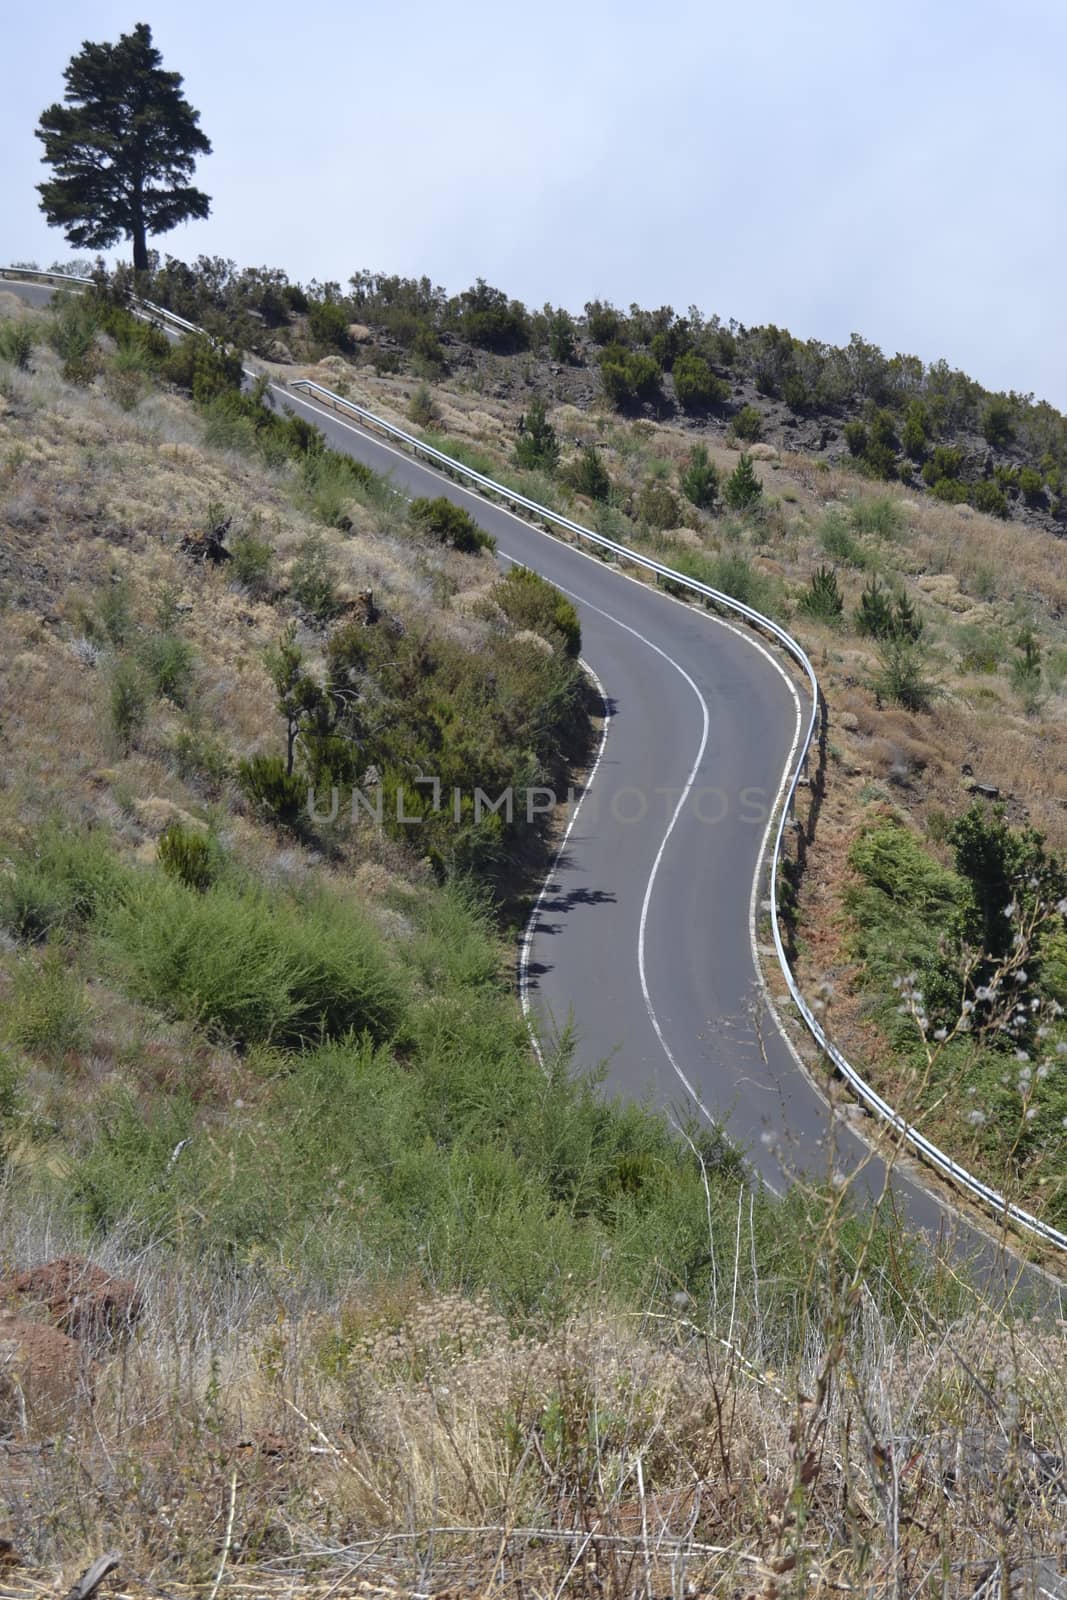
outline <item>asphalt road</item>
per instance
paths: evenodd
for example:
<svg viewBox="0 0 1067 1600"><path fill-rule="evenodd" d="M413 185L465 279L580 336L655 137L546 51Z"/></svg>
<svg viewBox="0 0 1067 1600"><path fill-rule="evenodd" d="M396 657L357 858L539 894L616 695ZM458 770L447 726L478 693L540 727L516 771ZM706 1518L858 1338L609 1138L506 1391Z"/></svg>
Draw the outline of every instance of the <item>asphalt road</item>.
<svg viewBox="0 0 1067 1600"><path fill-rule="evenodd" d="M532 920L527 955L528 1000L535 1026L547 1043L565 1027L573 1030L579 1067L605 1066L605 1090L665 1109L681 1120L695 1113L722 1123L762 1180L779 1193L798 1175L854 1174L859 1191L877 1195L886 1181L883 1166L840 1116L835 1119L780 1031L757 976L753 926L767 820L795 748L805 707L771 651L751 634L677 601L532 527L316 404L276 387L273 401L317 422L333 446L382 471L408 496L446 494L496 538L501 558L532 567L573 597L582 623L582 656L604 689L608 715L601 757ZM913 1228L944 1241L987 1282L1003 1288L1019 1278L1019 1263L930 1191L910 1162L899 1165L890 1179L897 1206ZM1050 1280L1027 1268L1022 1287L1044 1302L1050 1298ZM1 285L36 303L49 292L9 282Z"/></svg>

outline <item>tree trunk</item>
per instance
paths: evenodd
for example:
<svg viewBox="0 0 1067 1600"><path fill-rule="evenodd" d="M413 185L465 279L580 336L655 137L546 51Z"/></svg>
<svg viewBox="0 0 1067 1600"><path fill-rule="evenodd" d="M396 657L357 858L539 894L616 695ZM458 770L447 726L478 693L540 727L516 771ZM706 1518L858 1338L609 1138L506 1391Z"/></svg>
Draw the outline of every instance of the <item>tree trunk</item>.
<svg viewBox="0 0 1067 1600"><path fill-rule="evenodd" d="M133 265L135 273L147 272L149 263L143 206L142 177L139 175L134 178L131 200L131 211L130 230L133 246Z"/></svg>

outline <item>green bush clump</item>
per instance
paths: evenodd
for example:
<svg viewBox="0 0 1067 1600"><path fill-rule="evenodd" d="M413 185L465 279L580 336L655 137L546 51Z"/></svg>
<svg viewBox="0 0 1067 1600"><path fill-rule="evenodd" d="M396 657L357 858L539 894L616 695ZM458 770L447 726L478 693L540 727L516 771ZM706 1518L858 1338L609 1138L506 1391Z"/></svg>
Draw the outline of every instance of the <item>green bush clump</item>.
<svg viewBox="0 0 1067 1600"><path fill-rule="evenodd" d="M599 502L607 502L611 493L611 479L598 451L594 445L584 447L566 469L563 475L565 480L577 493Z"/></svg>
<svg viewBox="0 0 1067 1600"><path fill-rule="evenodd" d="M314 341L319 345L344 352L351 348L351 338L349 333L350 317L344 305L333 299L326 298L309 300L307 312L309 331Z"/></svg>
<svg viewBox="0 0 1067 1600"><path fill-rule="evenodd" d="M165 380L189 392L198 403L205 404L231 391L239 390L242 380L242 364L239 354L198 334L190 334L171 347L161 366L161 375Z"/></svg>
<svg viewBox="0 0 1067 1600"><path fill-rule="evenodd" d="M483 549L495 551L497 541L480 527L470 513L443 495L432 498L421 497L413 501L410 508L410 517L414 527L437 541L464 553L475 553Z"/></svg>
<svg viewBox="0 0 1067 1600"><path fill-rule="evenodd" d="M830 509L823 518L819 528L819 541L825 553L835 560L856 567L865 566L867 558L864 549L855 539L846 521L840 512Z"/></svg>
<svg viewBox="0 0 1067 1600"><path fill-rule="evenodd" d="M19 940L38 943L53 934L74 932L93 920L103 906L119 894L126 879L107 837L97 830L76 834L58 820L44 825L35 841L14 852L11 870L0 876L0 922Z"/></svg>
<svg viewBox="0 0 1067 1600"><path fill-rule="evenodd" d="M948 504L962 504L968 501L968 486L959 478L943 477L933 482L931 491L936 498Z"/></svg>
<svg viewBox="0 0 1067 1600"><path fill-rule="evenodd" d="M243 530L231 537L230 544L233 577L253 593L261 595L269 591L273 558L273 549L270 543L259 538L251 530Z"/></svg>
<svg viewBox="0 0 1067 1600"><path fill-rule="evenodd" d="M661 368L651 355L637 353L616 342L601 351L599 358L602 384L605 396L614 407L621 409L644 402L656 402L660 397Z"/></svg>
<svg viewBox="0 0 1067 1600"><path fill-rule="evenodd" d="M591 340L598 345L607 346L618 341L622 332L622 316L611 304L596 300L585 304L584 308L587 331Z"/></svg>
<svg viewBox="0 0 1067 1600"><path fill-rule="evenodd" d="M1044 498L1045 480L1042 472L1031 466L1024 466L1019 469L1018 480L1018 487L1028 505L1033 506L1039 505Z"/></svg>
<svg viewBox="0 0 1067 1600"><path fill-rule="evenodd" d="M309 509L325 525L347 532L352 528L351 504L376 483L375 475L362 464L338 452L316 449L304 454L301 471L302 485Z"/></svg>
<svg viewBox="0 0 1067 1600"><path fill-rule="evenodd" d="M751 405L747 404L740 409L731 421L731 431L736 438L748 443L753 443L759 440L762 432L763 418L759 410Z"/></svg>
<svg viewBox="0 0 1067 1600"><path fill-rule="evenodd" d="M439 419L440 413L431 390L426 382L422 382L415 389L408 404L406 411L407 418L417 426L426 428Z"/></svg>
<svg viewBox="0 0 1067 1600"><path fill-rule="evenodd" d="M682 548L673 559L673 565L678 572L705 584L767 615L772 615L778 607L774 587L763 574L745 557L734 550L710 557L702 551Z"/></svg>
<svg viewBox="0 0 1067 1600"><path fill-rule="evenodd" d="M112 667L108 685L110 718L112 728L122 753L128 753L135 744L147 721L150 690L144 671L136 659L124 656L119 658Z"/></svg>
<svg viewBox="0 0 1067 1600"><path fill-rule="evenodd" d="M812 619L830 623L838 622L843 612L844 603L834 570L823 565L816 569L811 575L808 587L801 596L798 607L801 612Z"/></svg>
<svg viewBox="0 0 1067 1600"><path fill-rule="evenodd" d="M576 330L573 319L565 309L559 308L550 314L548 324L548 342L549 354L553 360L565 364L571 364L576 360L577 354Z"/></svg>
<svg viewBox="0 0 1067 1600"><path fill-rule="evenodd" d="M675 393L679 404L686 410L700 410L724 404L729 395L729 385L713 373L706 359L692 350L677 356L672 371Z"/></svg>
<svg viewBox="0 0 1067 1600"><path fill-rule="evenodd" d="M577 611L572 602L550 583L532 570L521 566L512 566L490 592L490 597L516 627L531 630L549 638L559 637L567 655L577 659L581 648L581 629Z"/></svg>
<svg viewBox="0 0 1067 1600"><path fill-rule="evenodd" d="M844 425L844 436L851 455L856 458L860 458L865 454L868 443L868 432L865 424L860 419L851 419Z"/></svg>
<svg viewBox="0 0 1067 1600"><path fill-rule="evenodd" d="M289 592L300 607L318 622L326 622L336 615L339 608L336 573L320 534L311 531L301 542L290 574Z"/></svg>
<svg viewBox="0 0 1067 1600"><path fill-rule="evenodd" d="M203 892L215 881L218 868L217 853L210 839L203 833L177 822L167 825L157 842L157 858L164 873L184 884L188 888Z"/></svg>
<svg viewBox="0 0 1067 1600"><path fill-rule="evenodd" d="M850 516L853 526L858 532L872 534L884 538L892 538L898 534L902 525L902 512L896 501L886 495L877 498L857 500L850 509Z"/></svg>
<svg viewBox="0 0 1067 1600"><path fill-rule="evenodd" d="M54 1060L84 1049L88 1042L89 1007L83 982L71 969L69 953L56 946L45 951L39 960L22 958L16 967L7 1004L7 1034L12 1044L28 1053Z"/></svg>
<svg viewBox="0 0 1067 1600"><path fill-rule="evenodd" d="M934 487L943 480L954 480L960 478L963 466L962 450L957 447L938 445L923 466L922 475L924 481L929 487Z"/></svg>
<svg viewBox="0 0 1067 1600"><path fill-rule="evenodd" d="M928 711L940 688L929 673L924 652L916 640L905 635L891 634L880 642L878 653L880 666L874 680L876 692L907 710L916 713Z"/></svg>
<svg viewBox="0 0 1067 1600"><path fill-rule="evenodd" d="M192 1020L242 1044L269 1043L296 1049L324 1040L366 1034L378 1041L393 1035L404 1013L404 988L370 925L343 901L323 897L299 904L282 896L217 883L202 892L164 874L138 875L119 904L105 916L101 937L107 959L130 992L168 1014Z"/></svg>
<svg viewBox="0 0 1067 1600"><path fill-rule="evenodd" d="M902 447L907 457L918 465L924 461L927 452L931 430L931 424L927 408L922 402L912 400L908 406L901 438Z"/></svg>
<svg viewBox="0 0 1067 1600"><path fill-rule="evenodd" d="M1009 514L1008 502L1001 488L993 481L984 479L974 484L971 489L970 498L971 504L979 511L1005 520Z"/></svg>
<svg viewBox="0 0 1067 1600"><path fill-rule="evenodd" d="M685 468L680 477L682 492L691 503L700 509L710 510L715 506L720 490L720 473L710 459L705 445L695 445L691 451Z"/></svg>
<svg viewBox="0 0 1067 1600"><path fill-rule="evenodd" d="M680 514L677 499L667 484L658 478L651 478L643 485L637 498L636 510L639 518L652 529L660 531L678 526Z"/></svg>
<svg viewBox="0 0 1067 1600"><path fill-rule="evenodd" d="M187 641L172 633L162 632L148 636L142 640L138 650L138 659L153 693L182 707L188 704L195 661L194 651Z"/></svg>
<svg viewBox="0 0 1067 1600"><path fill-rule="evenodd" d="M489 285L479 278L474 285L460 296L455 321L461 337L480 347L502 353L512 353L527 349L530 341L530 321L528 312L520 301L508 298L504 292Z"/></svg>
<svg viewBox="0 0 1067 1600"><path fill-rule="evenodd" d="M737 465L725 482L724 497L730 509L740 512L750 509L762 499L762 484L756 473L750 456L742 453Z"/></svg>
<svg viewBox="0 0 1067 1600"><path fill-rule="evenodd" d="M528 412L520 418L518 439L515 448L515 464L525 470L553 473L558 465L560 450L558 435L547 419L544 401L537 395L531 402Z"/></svg>
<svg viewBox="0 0 1067 1600"><path fill-rule="evenodd" d="M875 574L864 588L855 616L855 627L860 634L880 640L893 639L916 642L922 636L923 624L911 601L903 591L892 598Z"/></svg>
<svg viewBox="0 0 1067 1600"><path fill-rule="evenodd" d="M100 369L100 353L96 343L102 330L101 309L94 296L61 292L53 298L51 316L47 325L46 338L61 360L63 376L69 383L89 384Z"/></svg>
<svg viewBox="0 0 1067 1600"><path fill-rule="evenodd" d="M236 776L239 789L249 803L266 819L278 826L296 829L306 820L308 780L288 770L285 761L281 756L260 754L239 762Z"/></svg>
<svg viewBox="0 0 1067 1600"><path fill-rule="evenodd" d="M1016 434L1014 407L1005 396L1000 395L991 397L982 413L981 422L982 432L988 444L994 448L1006 448L1014 442Z"/></svg>
<svg viewBox="0 0 1067 1600"><path fill-rule="evenodd" d="M28 369L34 346L34 333L26 321L12 321L0 325L0 360L6 361L22 371Z"/></svg>

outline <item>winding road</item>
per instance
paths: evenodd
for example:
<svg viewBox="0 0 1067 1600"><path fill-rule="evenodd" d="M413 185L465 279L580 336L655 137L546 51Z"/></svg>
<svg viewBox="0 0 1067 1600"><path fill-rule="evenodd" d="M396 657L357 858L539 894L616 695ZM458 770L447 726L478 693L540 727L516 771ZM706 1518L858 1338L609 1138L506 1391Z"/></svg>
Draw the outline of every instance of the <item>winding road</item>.
<svg viewBox="0 0 1067 1600"><path fill-rule="evenodd" d="M500 559L532 567L573 598L581 618L583 659L603 691L607 710L601 753L531 920L523 960L526 1002L542 1039L572 1028L580 1068L605 1063L605 1091L649 1103L683 1120L696 1111L723 1125L761 1179L779 1193L800 1173L823 1180L830 1172L852 1174L865 1194L879 1194L887 1177L882 1164L842 1115L835 1116L778 1025L758 971L755 926L762 894L761 869L768 819L797 744L805 708L791 679L770 649L751 632L671 598L521 520L328 410L275 384L273 402L317 423L333 446L385 474L407 495L443 495L466 508L496 540ZM900 1160L890 1178L897 1206L912 1227L946 1242L988 1282L1005 1291L1017 1280L1044 1302L1056 1297L1051 1278L1021 1264L928 1187L913 1163ZM1 286L39 304L51 291L8 281Z"/></svg>

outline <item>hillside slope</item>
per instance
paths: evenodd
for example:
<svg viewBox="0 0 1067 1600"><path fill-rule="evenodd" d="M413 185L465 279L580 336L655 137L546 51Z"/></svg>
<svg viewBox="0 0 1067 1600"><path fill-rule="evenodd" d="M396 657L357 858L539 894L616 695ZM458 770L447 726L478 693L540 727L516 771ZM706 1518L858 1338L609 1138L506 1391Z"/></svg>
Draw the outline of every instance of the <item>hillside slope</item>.
<svg viewBox="0 0 1067 1600"><path fill-rule="evenodd" d="M173 354L107 307L30 317L0 297L2 675L0 1181L0 1550L16 1593L71 1578L101 1549L119 1546L132 1589L254 1582L258 1592L314 1583L410 1592L668 1592L687 1586L913 1588L943 1551L960 1592L986 1571L1028 1582L1057 1560L1065 1425L1061 1328L1012 1323L916 1250L889 1219L853 1219L844 1192L796 1192L784 1204L752 1191L721 1141L603 1101L559 1059L544 1074L532 1056L511 987L512 950L489 906L516 906L538 867L532 850L519 884L498 874L510 842L472 827L461 859L366 820L314 826L290 808L285 733L295 727L298 778L348 759L377 766L379 784L457 725L501 765L582 761L588 727L566 614L551 593L517 614L488 551L409 507L241 401L203 350ZM125 1319L91 1330L16 1277L54 1255L89 1256L132 1283ZM718 552L782 586L748 522ZM488 658L498 660L507 696L480 699L474 689Z"/></svg>

